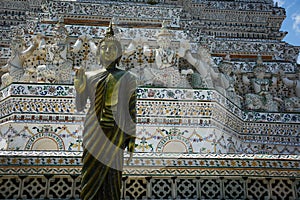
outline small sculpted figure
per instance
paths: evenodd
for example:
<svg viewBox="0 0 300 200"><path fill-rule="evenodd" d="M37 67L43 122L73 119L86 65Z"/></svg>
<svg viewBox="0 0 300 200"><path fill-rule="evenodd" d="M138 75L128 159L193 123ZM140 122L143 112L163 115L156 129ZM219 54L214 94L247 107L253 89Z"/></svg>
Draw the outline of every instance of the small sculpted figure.
<svg viewBox="0 0 300 200"><path fill-rule="evenodd" d="M191 65L195 67L196 71L195 73L194 71L193 78L197 76L199 80L194 80L196 81L191 83L194 83L192 84L193 88L214 88L218 86L225 88L224 83L220 82L221 78L220 80L221 73L216 72L213 68L214 64L208 51L204 48L199 48L196 57L193 56L190 50L190 45L188 41L183 41L180 43L179 56L182 57L188 61ZM200 85L196 84L197 82L201 83Z"/></svg>
<svg viewBox="0 0 300 200"><path fill-rule="evenodd" d="M295 94L296 96L288 98L287 97L284 101L285 109L288 111L299 112L300 110L300 71L298 71L297 74L297 79L292 79L288 78L285 74L282 74L282 80L285 85L290 88L292 88L295 90Z"/></svg>
<svg viewBox="0 0 300 200"><path fill-rule="evenodd" d="M226 97L227 97L233 101L238 105L240 106L242 104L240 103L241 97L236 94L235 87L236 78L234 73L233 72L233 63L231 63L229 54L227 54L223 61L220 63L219 68L220 72L221 72L219 81L221 86L225 91L224 93Z"/></svg>
<svg viewBox="0 0 300 200"><path fill-rule="evenodd" d="M271 77L273 78L268 78L266 71L266 67L263 63L262 58L259 54L257 64L254 68L254 77L250 79L249 79L247 75L244 74L242 78L243 78L243 82L247 85L253 84L252 85L255 93L246 94L245 97L245 105L247 109L252 110L273 111L278 111L278 103L275 101L280 101L280 99L273 97L269 90L269 87L277 84L277 78L276 74Z"/></svg>
<svg viewBox="0 0 300 200"><path fill-rule="evenodd" d="M25 46L24 39L19 35L18 35L13 39L11 44L12 54L6 65L1 68L1 71L6 73L2 81L2 87L4 87L12 83L13 82L19 82L26 81L24 76L26 72L34 73L34 69L26 68L24 65L25 62L32 54L38 47L43 37L43 35L42 34L38 34L33 38L32 43L28 48L25 48Z"/></svg>
<svg viewBox="0 0 300 200"><path fill-rule="evenodd" d="M130 153L130 158L126 162L130 162L135 146L135 115L136 93L136 79L134 75L127 71L117 69L122 55L121 43L115 38L111 25L104 38L99 44L100 65L98 70L86 72L84 68L78 68L74 82L76 93L76 107L78 111L84 111L88 100L90 102L84 125L83 136L83 161L81 191L81 198L84 200L98 199L105 200L119 200L121 195L121 183L123 164L123 154L126 148Z"/></svg>
<svg viewBox="0 0 300 200"><path fill-rule="evenodd" d="M37 82L41 82L64 83L72 83L72 63L69 59L70 48L69 47L68 38L69 34L62 21L59 21L53 29L53 38L54 44L46 44L42 46L45 52L46 56L46 64L44 65L37 66Z"/></svg>
<svg viewBox="0 0 300 200"><path fill-rule="evenodd" d="M151 85L161 87L190 87L190 84L188 83L187 76L192 71L186 71L184 70L180 72L178 58L179 60L178 52L174 49L173 49L171 45L172 39L173 34L167 29L167 25L165 21L162 23L162 27L157 35L157 40L158 48L153 49L149 47L145 38L137 38L136 41L132 41L127 50L127 53L132 52L136 49L137 44L140 43L143 45L143 52L145 56L154 57L155 59L155 65L152 67L147 67L143 70L143 74L142 81L144 85Z"/></svg>
<svg viewBox="0 0 300 200"><path fill-rule="evenodd" d="M62 22L61 21L55 26L54 31L54 35L55 43L48 48L49 52L50 59L49 60L53 62L48 66L52 71L54 70L56 74L56 78L55 82L58 83L71 83L72 81L72 63L68 58L69 52L70 54L70 49L68 39L69 35L67 30Z"/></svg>

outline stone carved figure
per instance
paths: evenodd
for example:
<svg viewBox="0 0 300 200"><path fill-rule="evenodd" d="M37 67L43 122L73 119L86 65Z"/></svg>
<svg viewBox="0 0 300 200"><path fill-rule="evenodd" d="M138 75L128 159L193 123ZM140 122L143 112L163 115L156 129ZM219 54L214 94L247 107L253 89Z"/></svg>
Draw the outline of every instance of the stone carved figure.
<svg viewBox="0 0 300 200"><path fill-rule="evenodd" d="M252 84L255 93L246 94L245 97L245 105L247 109L252 110L273 111L278 111L278 101L280 101L280 99L272 97L274 96L269 92L269 87L277 84L277 77L275 73L272 77L273 78L269 78L266 72L266 67L263 63L262 58L259 54L258 56L257 63L255 67L254 68L254 77L250 79L248 77L246 74L243 74L242 79L244 84L248 85Z"/></svg>
<svg viewBox="0 0 300 200"><path fill-rule="evenodd" d="M171 47L171 40L173 35L167 28L167 24L163 21L162 27L160 31L157 35L157 43L159 47L155 49L150 48L146 41L146 39L142 38L138 38L139 41L134 41L131 43L126 51L127 53L132 52L136 47L137 43L144 43L143 50L144 55L149 56L155 56L155 67L146 67L143 72L143 80L145 85L151 85L163 87L190 87L190 84L188 83L187 76L192 71L179 71L178 62L179 57L178 56L178 52Z"/></svg>
<svg viewBox="0 0 300 200"><path fill-rule="evenodd" d="M223 60L219 65L219 68L220 72L221 72L219 81L221 86L225 91L223 92L225 95L227 97L237 104L239 107L241 104L241 97L236 94L235 87L236 78L234 73L233 72L233 64L230 60L230 56L228 53L225 58Z"/></svg>
<svg viewBox="0 0 300 200"><path fill-rule="evenodd" d="M193 56L190 50L191 47L188 41L183 41L180 43L179 56L184 58L185 59L193 66L194 66L197 72L194 72L193 76L197 75L197 76L199 80L196 80L192 81L192 85L195 89L200 87L205 88L213 88L217 86L222 86L220 87L225 88L228 83L224 83L220 82L220 77L221 73L216 72L213 68L214 64L212 60L210 55L207 50L203 48L199 48L196 57ZM195 86L195 82L201 82L201 86Z"/></svg>
<svg viewBox="0 0 300 200"><path fill-rule="evenodd" d="M147 43L147 40L144 38L138 38L132 41L126 50L126 54L128 55L132 54L135 50L138 44L143 44L143 51L144 55L149 56L154 56L156 66L152 67L147 67L144 69L142 78L144 82L144 85L150 85L166 87L174 87L197 88L214 88L214 82L219 82L220 74L214 71L213 67L215 67L210 55L207 50L203 48L199 48L198 53L196 58L191 53L191 46L189 41L185 40L180 40L180 47L177 49L173 49L171 46L172 33L168 30L165 22L163 22L162 27L160 31L157 36L157 42L160 46L156 49L151 49ZM196 70L188 68L180 70L178 59L180 58L186 59ZM189 75L191 79L189 83L188 78Z"/></svg>
<svg viewBox="0 0 300 200"><path fill-rule="evenodd" d="M71 48L71 49L74 53L78 53L80 51L84 51L83 54L81 65L83 66L84 65L87 71L91 71L98 68L99 66L99 60L96 61L95 57L97 56L97 52L98 48L93 39L90 35L82 35L80 36L79 36L75 43ZM83 45L86 43L88 45Z"/></svg>
<svg viewBox="0 0 300 200"><path fill-rule="evenodd" d="M55 80L52 80L52 82L59 83L71 83L72 81L72 63L68 58L68 54L70 53L70 49L68 41L68 34L67 30L61 20L56 25L53 30L53 39L54 43L49 45L45 45L44 47L46 51L47 56L46 57L47 62L46 63L47 69L44 69L44 66L39 67L38 65L37 69L41 70L45 70L49 72L51 72L51 74L55 73ZM43 77L39 76L37 81L42 82L42 80L46 80L49 78L47 77ZM42 75L42 73L39 74Z"/></svg>
<svg viewBox="0 0 300 200"><path fill-rule="evenodd" d="M287 97L284 101L285 109L286 111L299 112L300 110L300 71L298 71L297 74L297 79L294 80L289 78L284 74L281 75L283 83L288 87L290 88L294 88L296 96L288 98Z"/></svg>
<svg viewBox="0 0 300 200"><path fill-rule="evenodd" d="M83 133L83 146L84 150L83 155L82 182L81 198L85 200L91 199L112 200L120 199L120 194L123 163L123 153L126 147L131 154L130 158L126 161L129 162L135 147L135 129L136 77L131 73L117 68L119 64L122 54L122 50L120 42L115 38L112 27L110 26L104 38L99 44L99 51L101 68L95 71L85 72L84 68L79 68L76 74L74 81L76 92L76 106L78 111L84 111L88 98L90 103L89 109L86 116Z"/></svg>
<svg viewBox="0 0 300 200"><path fill-rule="evenodd" d="M31 68L26 68L24 65L25 62L39 46L39 45L42 40L43 36L42 34L38 34L33 38L32 43L28 48L25 48L25 43L23 38L19 35L16 36L12 41L11 47L12 49L12 53L11 58L10 58L5 66L1 67L1 72L6 72L2 77L2 87L4 87L12 83L13 82L26 82L27 73L34 73L35 69Z"/></svg>
<svg viewBox="0 0 300 200"><path fill-rule="evenodd" d="M39 65L36 70L36 75L38 84L39 83L50 83L54 82L56 78L56 74L55 71L51 70L45 65Z"/></svg>
<svg viewBox="0 0 300 200"><path fill-rule="evenodd" d="M1 87L2 88L7 87L9 85L13 82L13 77L8 73L6 73L2 75L1 78L1 84L2 82Z"/></svg>

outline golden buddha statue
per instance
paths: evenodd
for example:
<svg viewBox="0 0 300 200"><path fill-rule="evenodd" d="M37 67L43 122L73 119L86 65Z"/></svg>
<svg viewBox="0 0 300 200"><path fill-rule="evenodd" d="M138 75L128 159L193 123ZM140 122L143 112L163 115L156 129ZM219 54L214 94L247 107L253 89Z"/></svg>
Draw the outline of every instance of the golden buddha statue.
<svg viewBox="0 0 300 200"><path fill-rule="evenodd" d="M89 199L114 200L120 199L121 193L121 183L123 164L123 155L126 148L130 153L130 160L135 147L135 115L136 93L136 79L134 75L127 71L117 69L122 55L122 50L120 42L114 37L114 33L111 24L103 40L99 44L98 52L100 57L100 63L99 70L86 72L83 68L78 69L74 81L75 88L77 92L76 97L76 106L78 111L84 111L88 98L90 102L84 125L83 138L83 146L84 150L83 155L82 182L81 198L85 200Z"/></svg>

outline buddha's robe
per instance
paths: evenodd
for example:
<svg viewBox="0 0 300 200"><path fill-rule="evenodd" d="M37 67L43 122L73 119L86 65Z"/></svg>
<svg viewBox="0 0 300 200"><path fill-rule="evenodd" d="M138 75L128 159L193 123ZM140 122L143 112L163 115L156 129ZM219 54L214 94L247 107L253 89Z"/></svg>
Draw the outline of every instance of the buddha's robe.
<svg viewBox="0 0 300 200"><path fill-rule="evenodd" d="M83 160L81 192L81 198L85 200L96 199L120 200L120 195L121 181L123 165L123 153L126 147L130 152L134 152L135 138L135 118L136 88L136 79L131 73L120 70L115 70L110 72L106 70L99 70L92 72L86 73L87 83L86 89L81 93L76 95L76 106L78 111L84 110L88 97L90 102L89 109L85 119L83 135Z"/></svg>

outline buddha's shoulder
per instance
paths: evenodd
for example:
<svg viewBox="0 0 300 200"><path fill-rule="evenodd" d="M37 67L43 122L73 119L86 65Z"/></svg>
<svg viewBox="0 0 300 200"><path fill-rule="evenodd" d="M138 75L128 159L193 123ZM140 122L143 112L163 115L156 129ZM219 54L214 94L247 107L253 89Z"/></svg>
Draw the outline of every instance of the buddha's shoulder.
<svg viewBox="0 0 300 200"><path fill-rule="evenodd" d="M92 77L95 77L100 75L106 72L106 70L104 69L100 69L98 70L91 71L85 72L85 73L88 79Z"/></svg>
<svg viewBox="0 0 300 200"><path fill-rule="evenodd" d="M126 76L127 76L132 79L136 79L137 77L138 76L134 73L130 71L125 71Z"/></svg>

